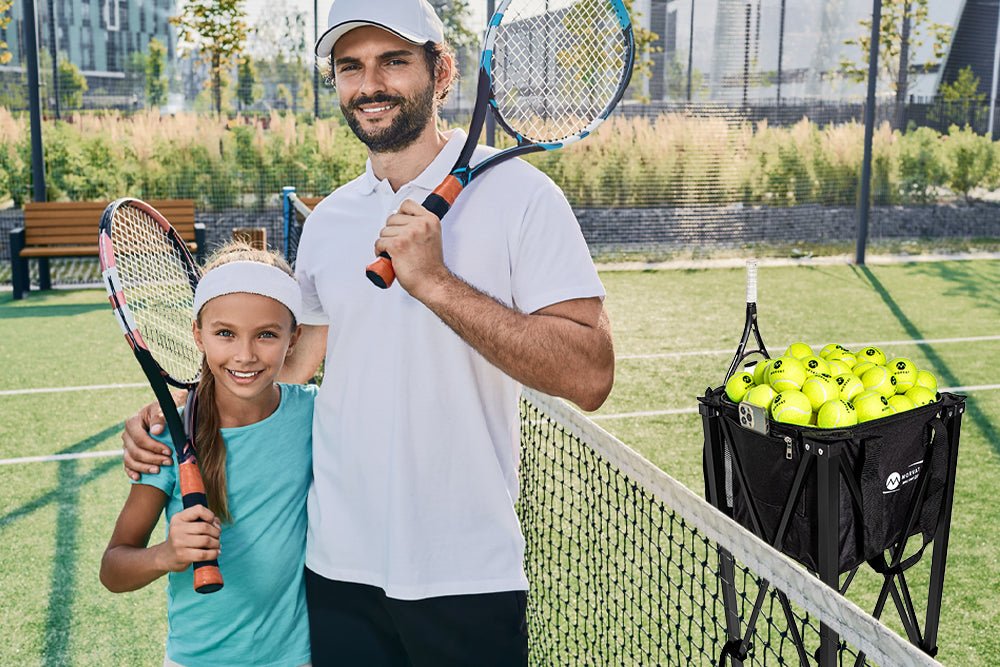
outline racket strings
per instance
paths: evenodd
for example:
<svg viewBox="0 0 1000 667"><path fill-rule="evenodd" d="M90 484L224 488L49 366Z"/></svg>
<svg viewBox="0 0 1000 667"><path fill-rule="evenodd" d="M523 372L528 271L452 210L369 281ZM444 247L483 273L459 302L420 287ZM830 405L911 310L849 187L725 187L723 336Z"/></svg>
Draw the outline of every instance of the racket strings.
<svg viewBox="0 0 1000 667"><path fill-rule="evenodd" d="M616 98L630 59L630 47L614 7L608 0L580 0L570 3L565 1L524 0L513 2L507 7L503 21L497 28L493 51L493 91L498 111L509 128L535 142L554 142L579 134L604 114Z"/></svg>
<svg viewBox="0 0 1000 667"><path fill-rule="evenodd" d="M135 320L135 325L157 363L174 380L184 383L195 383L200 375L202 355L192 340L192 320L193 294L187 271L188 260L169 238L166 231L148 213L127 205L118 208L112 223L112 234L117 272L125 300Z"/></svg>

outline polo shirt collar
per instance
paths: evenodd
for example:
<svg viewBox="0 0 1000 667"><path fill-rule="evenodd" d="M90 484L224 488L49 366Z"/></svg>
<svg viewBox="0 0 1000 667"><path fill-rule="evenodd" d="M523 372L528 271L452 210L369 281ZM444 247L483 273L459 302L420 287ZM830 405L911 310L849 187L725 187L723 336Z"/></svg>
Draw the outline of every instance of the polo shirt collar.
<svg viewBox="0 0 1000 667"><path fill-rule="evenodd" d="M466 140L466 131L456 128L443 133L448 137L447 143L430 164L415 178L409 183L400 188L401 190L408 185L416 186L429 192L436 188L449 172L454 165ZM369 194L375 191L383 182L374 175L370 159L367 159L364 177L365 193ZM387 183L382 187L388 187Z"/></svg>

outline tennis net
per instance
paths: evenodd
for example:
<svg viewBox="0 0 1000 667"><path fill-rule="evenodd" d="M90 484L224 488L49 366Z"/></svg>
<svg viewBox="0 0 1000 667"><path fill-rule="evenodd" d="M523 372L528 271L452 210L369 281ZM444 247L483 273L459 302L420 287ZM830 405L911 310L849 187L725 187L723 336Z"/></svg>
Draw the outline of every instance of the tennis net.
<svg viewBox="0 0 1000 667"><path fill-rule="evenodd" d="M526 568L530 584L528 615L531 665L718 665L727 641L727 621L743 635L761 585L768 589L745 659L726 665L817 665L821 622L840 635L837 665L934 665L938 663L785 556L777 552L562 401L527 390L522 397L521 486L518 509L526 541ZM724 600L727 590L733 591L739 618L727 617Z"/></svg>

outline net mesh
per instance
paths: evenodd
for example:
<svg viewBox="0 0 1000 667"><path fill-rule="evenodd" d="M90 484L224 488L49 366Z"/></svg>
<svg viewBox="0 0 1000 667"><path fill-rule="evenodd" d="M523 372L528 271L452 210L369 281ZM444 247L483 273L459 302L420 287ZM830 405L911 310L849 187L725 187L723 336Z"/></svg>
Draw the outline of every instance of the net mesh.
<svg viewBox="0 0 1000 667"><path fill-rule="evenodd" d="M819 580L743 530L701 499L564 404L529 391L522 400L521 487L518 509L526 541L526 569L530 584L528 615L532 665L717 665L727 637L724 597L729 590L743 634L764 580L770 580L744 665L816 665L821 621L841 633L835 664L938 664L846 599L832 593Z"/></svg>
<svg viewBox="0 0 1000 667"><path fill-rule="evenodd" d="M136 327L157 363L175 381L185 384L196 383L200 375L202 355L193 343L191 331L192 322L193 292L189 278L187 258L153 217L144 210L126 204L118 207L112 220L111 233L117 272L126 303L133 316Z"/></svg>
<svg viewBox="0 0 1000 667"><path fill-rule="evenodd" d="M515 1L505 9L503 21L497 28L493 48L493 91L498 113L509 128L535 142L555 142L579 133L604 114L616 96L627 70L630 49L613 4L605 0L581 0L572 3L537 0Z"/></svg>

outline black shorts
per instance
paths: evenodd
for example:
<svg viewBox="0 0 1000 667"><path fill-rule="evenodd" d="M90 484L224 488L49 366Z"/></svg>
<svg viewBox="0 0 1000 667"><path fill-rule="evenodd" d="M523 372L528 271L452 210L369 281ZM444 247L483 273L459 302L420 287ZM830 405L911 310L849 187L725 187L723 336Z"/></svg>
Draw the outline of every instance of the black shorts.
<svg viewBox="0 0 1000 667"><path fill-rule="evenodd" d="M348 667L354 665L369 667L523 667L527 665L528 651L526 616L527 591L447 596L415 600L400 600L387 597L382 589L366 585L329 580L306 569L305 577L311 639L313 667Z"/></svg>

